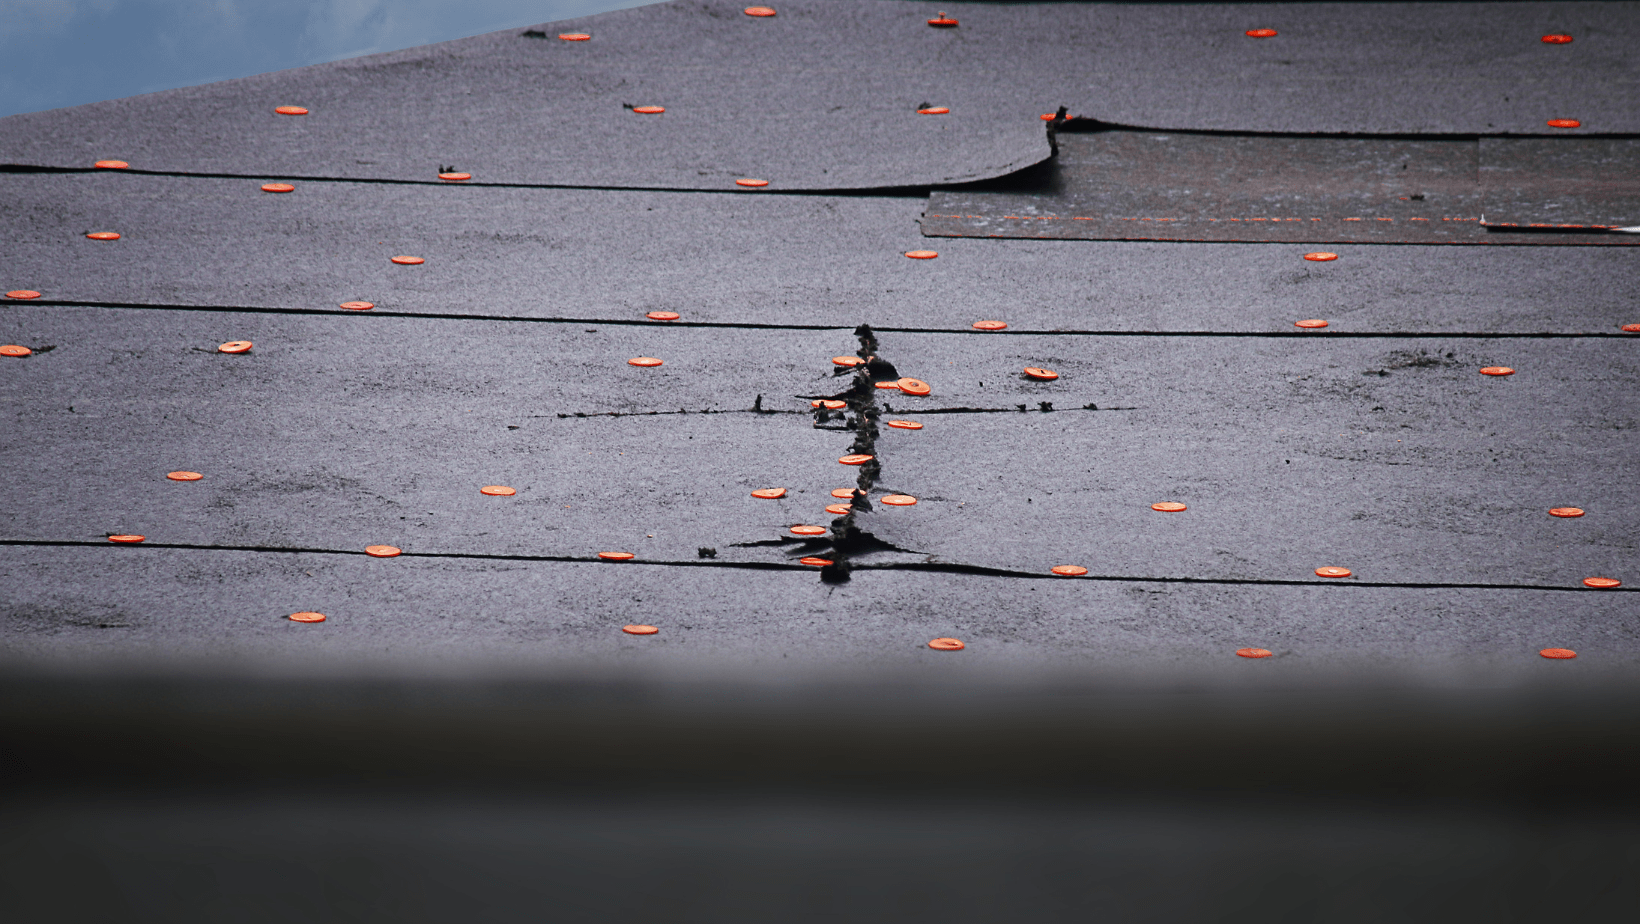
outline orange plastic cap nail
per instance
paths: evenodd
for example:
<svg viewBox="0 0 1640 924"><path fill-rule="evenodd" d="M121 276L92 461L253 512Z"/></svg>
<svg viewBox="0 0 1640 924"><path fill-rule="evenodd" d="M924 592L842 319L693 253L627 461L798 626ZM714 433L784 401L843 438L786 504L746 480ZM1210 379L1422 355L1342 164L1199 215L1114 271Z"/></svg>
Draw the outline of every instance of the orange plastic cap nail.
<svg viewBox="0 0 1640 924"><path fill-rule="evenodd" d="M928 642L928 647L935 650L952 651L962 650L966 647L963 642L954 638L937 638Z"/></svg>
<svg viewBox="0 0 1640 924"><path fill-rule="evenodd" d="M847 407L847 401L826 399L819 402L819 405L827 409L834 410L843 409Z"/></svg>
<svg viewBox="0 0 1640 924"><path fill-rule="evenodd" d="M591 38L590 34L584 33L560 33L557 38L566 41L587 41Z"/></svg>
<svg viewBox="0 0 1640 924"><path fill-rule="evenodd" d="M403 265L419 265L425 262L424 258L401 255L390 258L392 263Z"/></svg>
<svg viewBox="0 0 1640 924"><path fill-rule="evenodd" d="M858 356L852 356L847 355L833 357L832 361L835 365L851 367L863 364L865 360Z"/></svg>
<svg viewBox="0 0 1640 924"><path fill-rule="evenodd" d="M853 498L856 488L839 488L831 491L831 496L839 498Z"/></svg>
<svg viewBox="0 0 1640 924"><path fill-rule="evenodd" d="M834 564L833 560L817 557L804 557L799 560L800 564L818 567L824 567Z"/></svg>
<svg viewBox="0 0 1640 924"><path fill-rule="evenodd" d="M825 527L813 525L798 525L790 528L790 532L795 535L802 536L816 536L823 535L828 531Z"/></svg>
<svg viewBox="0 0 1640 924"><path fill-rule="evenodd" d="M1338 254L1329 252L1313 252L1302 255L1304 260L1315 262L1328 262L1338 260Z"/></svg>
<svg viewBox="0 0 1640 924"><path fill-rule="evenodd" d="M93 232L85 235L88 239L102 241L108 241L119 240L122 236L117 232Z"/></svg>
<svg viewBox="0 0 1640 924"><path fill-rule="evenodd" d="M881 381L875 383L875 387L879 389L892 390L897 390L901 388L898 380L893 380L891 381Z"/></svg>
<svg viewBox="0 0 1640 924"><path fill-rule="evenodd" d="M94 163L94 167L98 169L129 169L129 164L122 160L99 160Z"/></svg>
<svg viewBox="0 0 1640 924"><path fill-rule="evenodd" d="M1328 578L1343 578L1351 576L1352 573L1350 569L1339 567L1322 567L1316 569L1314 573L1318 576Z"/></svg>
<svg viewBox="0 0 1640 924"><path fill-rule="evenodd" d="M295 116L305 115L309 113L308 109L303 107L290 105L283 105L275 108L276 114Z"/></svg>
<svg viewBox="0 0 1640 924"><path fill-rule="evenodd" d="M8 345L0 345L0 355L16 357L25 357L31 355L33 351L29 348L19 345L6 344Z"/></svg>
<svg viewBox="0 0 1640 924"><path fill-rule="evenodd" d="M1089 571L1085 567L1073 565L1060 565L1051 568L1051 573L1058 576L1067 577L1076 577L1086 575Z"/></svg>
<svg viewBox="0 0 1640 924"><path fill-rule="evenodd" d="M786 488L780 487L778 488L772 488L756 489L751 492L751 496L758 498L769 499L777 499L785 496L786 492Z"/></svg>
<svg viewBox="0 0 1640 924"><path fill-rule="evenodd" d="M839 463L846 465L861 465L866 462L871 461L874 457L868 454L850 454L839 458Z"/></svg>
<svg viewBox="0 0 1640 924"><path fill-rule="evenodd" d="M362 311L374 309L374 303L366 301L349 301L341 303L338 307L349 310Z"/></svg>
<svg viewBox="0 0 1640 924"><path fill-rule="evenodd" d="M260 187L263 192L270 193L286 193L294 191L295 186L287 183L270 183L264 184Z"/></svg>
<svg viewBox="0 0 1640 924"><path fill-rule="evenodd" d="M1552 119L1545 122L1549 127L1560 128L1576 128L1581 126L1580 121L1575 119Z"/></svg>
<svg viewBox="0 0 1640 924"><path fill-rule="evenodd" d="M930 107L916 110L918 114L948 114L950 110L948 107Z"/></svg>
<svg viewBox="0 0 1640 924"><path fill-rule="evenodd" d="M912 430L919 430L923 428L923 424L914 421L904 420L892 420L887 422L887 426L892 428Z"/></svg>
<svg viewBox="0 0 1640 924"><path fill-rule="evenodd" d="M1590 577L1584 579L1582 583L1586 586L1599 589L1610 589L1619 587L1621 584L1620 580L1603 577Z"/></svg>
<svg viewBox="0 0 1640 924"><path fill-rule="evenodd" d="M126 544L134 544L144 542L146 537L142 535L132 534L118 534L108 536L108 541L115 543Z"/></svg>
<svg viewBox="0 0 1640 924"><path fill-rule="evenodd" d="M1274 37L1279 34L1277 30L1265 28L1248 30L1244 33L1249 37L1260 38L1265 38Z"/></svg>
<svg viewBox="0 0 1640 924"><path fill-rule="evenodd" d="M40 298L41 293L34 290L13 290L5 293L7 298L24 300Z"/></svg>
<svg viewBox="0 0 1640 924"><path fill-rule="evenodd" d="M881 503L892 506L911 506L916 504L918 499L913 496L900 494L892 494L881 497Z"/></svg>
<svg viewBox="0 0 1640 924"><path fill-rule="evenodd" d="M1548 44L1568 44L1573 42L1573 36L1565 34L1549 34L1542 36L1541 41Z"/></svg>
<svg viewBox="0 0 1640 924"><path fill-rule="evenodd" d="M637 635L652 635L658 633L658 628L650 625L636 624L623 626L622 631L628 634Z"/></svg>
<svg viewBox="0 0 1640 924"><path fill-rule="evenodd" d="M1514 374L1515 370L1509 367L1493 366L1488 366L1479 370L1481 374L1492 376L1506 376Z"/></svg>
<svg viewBox="0 0 1640 924"><path fill-rule="evenodd" d="M518 492L509 486L495 485L480 487L480 493L491 496L513 496Z"/></svg>
<svg viewBox="0 0 1640 924"><path fill-rule="evenodd" d="M462 182L472 179L472 174L465 172L440 172L437 177L442 181L449 182Z"/></svg>
<svg viewBox="0 0 1640 924"><path fill-rule="evenodd" d="M677 320L681 317L679 313L667 311L652 311L645 315L649 320L664 321L668 321Z"/></svg>
<svg viewBox="0 0 1640 924"><path fill-rule="evenodd" d="M400 548L388 545L369 545L365 549L366 554L372 557L385 558L396 557L400 555L402 551Z"/></svg>
<svg viewBox="0 0 1640 924"><path fill-rule="evenodd" d="M923 260L938 258L938 252L930 250L915 250L905 252L905 256L912 259Z"/></svg>
<svg viewBox="0 0 1640 924"><path fill-rule="evenodd" d="M1317 319L1307 319L1294 322L1296 327L1307 329L1313 329L1326 328L1328 324L1327 320Z"/></svg>
<svg viewBox="0 0 1640 924"><path fill-rule="evenodd" d="M230 354L236 354L250 351L253 347L253 343L249 341L231 341L222 344L217 348L218 352Z"/></svg>
<svg viewBox="0 0 1640 924"><path fill-rule="evenodd" d="M1040 116L1041 121L1052 121L1057 117L1057 113L1045 113Z"/></svg>
<svg viewBox="0 0 1640 924"><path fill-rule="evenodd" d="M744 187L755 188L765 187L769 185L769 181L763 179L753 178L741 178L735 180L736 185Z"/></svg>
<svg viewBox="0 0 1640 924"><path fill-rule="evenodd" d="M602 551L597 553L597 557L604 560L613 561L625 561L635 559L635 553L615 551Z"/></svg>
<svg viewBox="0 0 1640 924"><path fill-rule="evenodd" d="M289 615L288 618L292 621L303 623L318 623L326 621L326 615L316 612L297 612Z"/></svg>
<svg viewBox="0 0 1640 924"><path fill-rule="evenodd" d="M641 367L657 367L663 365L663 360L653 357L634 357L627 361L629 365Z"/></svg>
<svg viewBox="0 0 1640 924"><path fill-rule="evenodd" d="M1572 659L1576 657L1576 652L1572 650L1564 648L1546 648L1539 652L1540 656L1547 659Z"/></svg>
<svg viewBox="0 0 1640 924"><path fill-rule="evenodd" d="M641 114L660 114L665 112L665 107L659 106L639 106L633 108L633 112Z"/></svg>
<svg viewBox="0 0 1640 924"><path fill-rule="evenodd" d="M1236 655L1245 658L1267 658L1272 656L1272 652L1267 649L1259 648L1242 648L1235 651Z"/></svg>
<svg viewBox="0 0 1640 924"><path fill-rule="evenodd" d="M1188 509L1186 504L1175 502L1159 502L1151 505L1152 510L1160 512L1182 512Z"/></svg>
<svg viewBox="0 0 1640 924"><path fill-rule="evenodd" d="M851 512L853 506L849 504L832 504L825 507L825 511L830 514L838 516L845 515Z"/></svg>
<svg viewBox="0 0 1640 924"><path fill-rule="evenodd" d="M993 320L982 320L971 325L974 329L986 331L1004 330L1008 325L1004 322Z"/></svg>
<svg viewBox="0 0 1640 924"><path fill-rule="evenodd" d="M1024 373L1027 377L1038 380L1049 381L1055 380L1059 378L1058 373L1044 368L1036 367L1024 367Z"/></svg>
<svg viewBox="0 0 1640 924"><path fill-rule="evenodd" d="M937 18L927 20L927 24L933 27L948 28L959 26L958 20L947 17L942 11Z"/></svg>
<svg viewBox="0 0 1640 924"><path fill-rule="evenodd" d="M931 387L925 382L912 378L900 378L897 383L901 390L905 393L911 395L928 395L931 391Z"/></svg>
<svg viewBox="0 0 1640 924"><path fill-rule="evenodd" d="M1585 512L1583 509L1574 507L1559 507L1555 508L1551 508L1548 512L1551 516L1563 518L1575 518L1584 516Z"/></svg>
<svg viewBox="0 0 1640 924"><path fill-rule="evenodd" d="M174 471L167 473L166 477L170 480L181 482L189 482L202 480L204 476L201 473L189 471Z"/></svg>
<svg viewBox="0 0 1640 924"><path fill-rule="evenodd" d="M1640 323L1634 323L1632 324L1626 324L1621 327L1622 332L1636 333L1640 333Z"/></svg>
<svg viewBox="0 0 1640 924"><path fill-rule="evenodd" d="M776 10L770 7L764 6L751 6L744 9L744 14L753 17L772 17L777 15Z"/></svg>

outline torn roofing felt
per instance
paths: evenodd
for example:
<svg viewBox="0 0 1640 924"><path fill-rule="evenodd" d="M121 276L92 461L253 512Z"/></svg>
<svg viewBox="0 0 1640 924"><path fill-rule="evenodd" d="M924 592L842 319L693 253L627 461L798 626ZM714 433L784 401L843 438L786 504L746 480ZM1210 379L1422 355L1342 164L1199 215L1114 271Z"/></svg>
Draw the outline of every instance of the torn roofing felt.
<svg viewBox="0 0 1640 924"><path fill-rule="evenodd" d="M1053 162L996 187L933 191L922 228L929 236L1324 243L1429 243L1640 244L1640 234L1611 233L1640 223L1640 139L1277 135L1167 131L1092 124L1093 131L1060 132Z"/></svg>
<svg viewBox="0 0 1640 924"><path fill-rule="evenodd" d="M473 181L632 188L734 189L736 179L763 179L774 190L854 189L945 184L990 178L1036 163L1050 153L1038 117L1060 105L1127 124L1247 131L1515 133L1541 131L1546 119L1574 117L1592 132L1640 131L1639 85L1628 55L1640 44L1640 10L1607 4L1499 5L1478 16L1470 5L1301 4L1252 6L1116 4L950 4L956 28L930 28L933 5L890 0L781 3L776 17L747 17L738 1L668 3L197 87L0 120L0 162L81 169L100 159L120 159L141 170L288 177L385 178L434 182L441 166L472 174ZM1571 45L1547 46L1537 36L1549 27L1578 33ZM305 107L305 116L275 115L283 104ZM1280 33L1264 40L1244 34L1261 26ZM587 41L561 41L559 34L588 34ZM923 107L948 108L942 115L918 115Z"/></svg>

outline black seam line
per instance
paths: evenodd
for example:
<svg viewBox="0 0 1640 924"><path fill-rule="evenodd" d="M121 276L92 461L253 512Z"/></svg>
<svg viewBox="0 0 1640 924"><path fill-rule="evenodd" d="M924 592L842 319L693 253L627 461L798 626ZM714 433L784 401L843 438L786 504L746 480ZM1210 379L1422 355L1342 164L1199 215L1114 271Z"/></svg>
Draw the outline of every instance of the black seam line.
<svg viewBox="0 0 1640 924"><path fill-rule="evenodd" d="M1052 574L982 566L935 562L904 562L855 565L856 571L906 571L1044 580L1073 580L1116 583L1170 583L1174 584L1434 589L1513 590L1604 593L1638 592L1640 587L1596 588L1573 586L1495 583L1421 582L1377 582L1350 580L1308 580L1168 577L1088 574L1069 579ZM401 557L412 558L608 564L746 570L816 572L812 566L771 562L729 562L706 560L629 560L615 563L592 556L565 556L483 553L435 552L401 552ZM120 544L107 541L0 539L0 546L37 547L78 547L116 549L160 549L341 555L369 557L363 550L287 547L153 543Z"/></svg>
<svg viewBox="0 0 1640 924"><path fill-rule="evenodd" d="M817 197L926 198L937 184L848 188L785 190L781 189L736 187L719 189L699 189L672 187L626 186L479 181L448 181L367 177L352 178L305 175L251 174L153 170L133 168L111 169L0 163L0 173L19 174L112 174L185 178L249 180L447 187L676 193L681 194L718 194ZM963 186L966 181L955 181L947 185Z"/></svg>
<svg viewBox="0 0 1640 924"><path fill-rule="evenodd" d="M1626 132L1580 132L1573 130L1562 130L1558 132L1413 133L1399 132L1380 133L1368 132L1291 132L1246 130L1161 128L1105 122L1096 118L1072 117L1059 124L1058 131L1074 134L1113 131L1231 137L1279 138L1323 138L1422 141L1464 141L1530 139L1592 139L1625 140L1640 139L1640 133Z"/></svg>
<svg viewBox="0 0 1640 924"><path fill-rule="evenodd" d="M850 324L814 325L748 322L670 321L598 318L550 317L396 311L221 305L196 305L76 300L41 299L3 302L11 307L83 307L116 309L215 312L336 317L381 317L468 321L637 326L659 329L670 327L771 330L831 331L852 329ZM1306 330L1283 331L1123 330L1076 329L979 331L964 328L874 327L878 332L978 336L1191 337L1247 338L1375 339L1640 339L1636 334L1612 332L1531 332L1419 331L1415 332Z"/></svg>

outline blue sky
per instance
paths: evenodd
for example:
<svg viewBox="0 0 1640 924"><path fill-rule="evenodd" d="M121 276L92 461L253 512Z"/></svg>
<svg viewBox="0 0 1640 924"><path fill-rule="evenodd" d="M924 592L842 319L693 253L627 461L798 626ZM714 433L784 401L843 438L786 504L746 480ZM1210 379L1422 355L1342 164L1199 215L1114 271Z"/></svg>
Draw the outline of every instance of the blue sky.
<svg viewBox="0 0 1640 924"><path fill-rule="evenodd" d="M0 0L0 116L81 104L454 39L487 32L643 5L649 0L221 0Z"/></svg>

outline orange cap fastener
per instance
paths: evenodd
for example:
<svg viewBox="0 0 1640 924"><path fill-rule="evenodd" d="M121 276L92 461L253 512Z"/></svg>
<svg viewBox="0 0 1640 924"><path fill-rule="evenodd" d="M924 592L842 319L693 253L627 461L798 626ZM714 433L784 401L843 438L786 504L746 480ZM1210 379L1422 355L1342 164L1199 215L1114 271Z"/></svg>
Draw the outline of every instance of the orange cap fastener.
<svg viewBox="0 0 1640 924"><path fill-rule="evenodd" d="M1059 378L1058 373L1044 368L1036 367L1024 367L1024 373L1027 377L1038 380L1049 381L1055 380Z"/></svg>
<svg viewBox="0 0 1640 924"><path fill-rule="evenodd" d="M102 241L108 241L119 240L122 236L117 232L92 232L85 235L88 239Z"/></svg>
<svg viewBox="0 0 1640 924"><path fill-rule="evenodd" d="M900 389L906 394L919 396L930 394L931 388L927 383L917 379L908 378L900 378L897 382Z"/></svg>
<svg viewBox="0 0 1640 924"><path fill-rule="evenodd" d="M340 304L339 307L345 309L359 311L371 310L375 307L374 303L366 301L348 301Z"/></svg>
<svg viewBox="0 0 1640 924"><path fill-rule="evenodd" d="M39 298L41 293L34 290L13 290L5 293L7 298L22 300L26 300Z"/></svg>
<svg viewBox="0 0 1640 924"><path fill-rule="evenodd" d="M295 190L295 186L287 183L270 183L264 184L260 187L263 192L270 193L287 193Z"/></svg>
<svg viewBox="0 0 1640 924"><path fill-rule="evenodd" d="M222 344L217 348L218 352L230 354L236 354L248 352L252 349L253 343L249 341L231 341Z"/></svg>
<svg viewBox="0 0 1640 924"><path fill-rule="evenodd" d="M1565 34L1549 34L1541 37L1541 42L1551 44L1568 44L1573 42L1573 36Z"/></svg>
<svg viewBox="0 0 1640 924"><path fill-rule="evenodd" d="M517 493L515 489L509 486L497 485L488 485L480 488L480 492L485 495L494 496L513 496Z"/></svg>
<svg viewBox="0 0 1640 924"><path fill-rule="evenodd" d="M917 504L917 499L913 496L901 494L892 494L881 497L881 503L892 506L911 506Z"/></svg>
<svg viewBox="0 0 1640 924"><path fill-rule="evenodd" d="M1479 370L1481 374L1492 376L1506 376L1514 374L1515 370L1509 367L1493 366L1488 366Z"/></svg>
<svg viewBox="0 0 1640 924"><path fill-rule="evenodd" d="M652 635L658 633L658 628L654 626L641 624L624 625L622 631L628 634L637 635Z"/></svg>
<svg viewBox="0 0 1640 924"><path fill-rule="evenodd" d="M632 111L641 114L660 114L665 112L665 107L659 106L648 105L642 106L634 107Z"/></svg>
<svg viewBox="0 0 1640 924"><path fill-rule="evenodd" d="M830 514L839 516L849 514L852 510L852 504L832 504L825 507L825 512Z"/></svg>
<svg viewBox="0 0 1640 924"><path fill-rule="evenodd" d="M1181 512L1187 510L1187 505L1176 502L1159 502L1151 505L1152 510L1160 512Z"/></svg>
<svg viewBox="0 0 1640 924"><path fill-rule="evenodd" d="M1307 329L1318 329L1327 327L1329 323L1325 320L1319 319L1307 319L1294 322L1296 327Z"/></svg>
<svg viewBox="0 0 1640 924"><path fill-rule="evenodd" d="M365 549L366 554L372 557L385 558L396 557L400 555L402 551L400 548L388 545L369 545Z"/></svg>
<svg viewBox="0 0 1640 924"><path fill-rule="evenodd" d="M1540 656L1547 659L1571 659L1576 657L1575 651L1564 648L1546 648L1539 652Z"/></svg>
<svg viewBox="0 0 1640 924"><path fill-rule="evenodd" d="M1266 28L1247 30L1245 33L1248 37L1261 38L1275 37L1279 34L1277 30Z"/></svg>
<svg viewBox="0 0 1640 924"><path fill-rule="evenodd" d="M850 454L842 457L838 460L841 464L848 465L860 465L875 458L869 454Z"/></svg>
<svg viewBox="0 0 1640 924"><path fill-rule="evenodd" d="M786 489L782 487L772 488L756 489L751 492L751 496L758 498L769 499L777 499L783 497L786 493Z"/></svg>
<svg viewBox="0 0 1640 924"><path fill-rule="evenodd" d="M923 428L923 424L919 422L904 420L891 420L887 422L887 426L898 429L919 430Z"/></svg>
<svg viewBox="0 0 1640 924"><path fill-rule="evenodd" d="M972 324L973 329L988 331L1004 330L1008 325L1004 322L994 320L982 320Z"/></svg>
<svg viewBox="0 0 1640 924"><path fill-rule="evenodd" d="M954 638L937 638L928 642L928 647L935 650L950 651L962 650L966 647L963 642Z"/></svg>
<svg viewBox="0 0 1640 924"><path fill-rule="evenodd" d="M1575 119L1549 119L1546 123L1549 127L1560 128L1576 128L1581 126L1580 121Z"/></svg>
<svg viewBox="0 0 1640 924"><path fill-rule="evenodd" d="M856 488L839 488L831 491L831 496L839 498L853 498Z"/></svg>
<svg viewBox="0 0 1640 924"><path fill-rule="evenodd" d="M629 365L641 367L657 367L663 365L663 360L653 357L634 357L627 361Z"/></svg>
<svg viewBox="0 0 1640 924"><path fill-rule="evenodd" d="M1078 577L1088 574L1088 569L1082 566L1070 565L1061 565L1050 568L1052 574L1063 577Z"/></svg>
<svg viewBox="0 0 1640 924"><path fill-rule="evenodd" d="M948 114L950 110L948 107L930 107L916 110L918 114Z"/></svg>
<svg viewBox="0 0 1640 924"><path fill-rule="evenodd" d="M875 387L879 389L892 390L897 390L901 387L898 380L893 380L891 381L880 381L875 383Z"/></svg>
<svg viewBox="0 0 1640 924"><path fill-rule="evenodd" d="M584 33L562 33L558 35L559 39L567 41L587 41L591 38L590 34Z"/></svg>
<svg viewBox="0 0 1640 924"><path fill-rule="evenodd" d="M275 111L277 114L295 116L305 115L309 113L308 109L300 106L286 105L276 106Z"/></svg>
<svg viewBox="0 0 1640 924"><path fill-rule="evenodd" d="M289 620L301 623L319 623L327 620L325 614L314 612L298 612L288 615Z"/></svg>
<svg viewBox="0 0 1640 924"><path fill-rule="evenodd" d="M933 259L938 256L938 252L930 250L912 250L904 253L904 256L913 259L922 260Z"/></svg>
<svg viewBox="0 0 1640 924"><path fill-rule="evenodd" d="M832 362L836 365L850 367L863 364L865 360L858 356L844 355L846 356L837 356L832 358Z"/></svg>
<svg viewBox="0 0 1640 924"><path fill-rule="evenodd" d="M1552 516L1562 518L1575 518L1584 516L1585 512L1583 509L1574 507L1559 507L1552 508L1547 512Z"/></svg>
<svg viewBox="0 0 1640 924"><path fill-rule="evenodd" d="M933 27L949 28L958 26L958 20L948 17L944 11L938 13L938 18L927 20L927 24Z"/></svg>
<svg viewBox="0 0 1640 924"><path fill-rule="evenodd" d="M1272 652L1266 649L1260 648L1241 648L1235 652L1239 657L1256 659L1263 658L1267 658L1272 656Z"/></svg>
<svg viewBox="0 0 1640 924"><path fill-rule="evenodd" d="M144 542L146 537L142 535L132 534L117 534L107 536L108 541L121 544L135 544Z"/></svg>
<svg viewBox="0 0 1640 924"><path fill-rule="evenodd" d="M764 6L751 6L744 9L744 14L751 17L772 17L777 15L776 10L770 7Z"/></svg>
<svg viewBox="0 0 1640 924"><path fill-rule="evenodd" d="M1338 254L1329 252L1314 252L1304 254L1303 259L1314 262L1328 262L1338 260Z"/></svg>
<svg viewBox="0 0 1640 924"><path fill-rule="evenodd" d="M1636 333L1640 333L1640 323L1634 323L1632 324L1626 324L1621 327L1622 332Z"/></svg>
<svg viewBox="0 0 1640 924"><path fill-rule="evenodd" d="M201 473L189 471L174 471L167 473L166 477L170 480L181 482L189 482L202 480L204 476Z"/></svg>
<svg viewBox="0 0 1640 924"><path fill-rule="evenodd" d="M813 525L797 525L790 528L790 532L795 535L804 536L815 536L824 535L828 530L824 527Z"/></svg>
<svg viewBox="0 0 1640 924"><path fill-rule="evenodd" d="M653 311L648 313L644 316L651 320L666 321L679 320L680 314L676 312L666 311Z"/></svg>
<svg viewBox="0 0 1640 924"><path fill-rule="evenodd" d="M759 188L769 186L769 181L763 179L753 178L741 178L735 180L736 185L744 187Z"/></svg>
<svg viewBox="0 0 1640 924"><path fill-rule="evenodd" d="M126 161L120 160L99 160L94 163L94 168L99 169L128 169L129 165Z"/></svg>
<svg viewBox="0 0 1640 924"><path fill-rule="evenodd" d="M401 255L390 258L392 263L403 265L420 265L426 261L422 257Z"/></svg>
<svg viewBox="0 0 1640 924"><path fill-rule="evenodd" d="M625 561L635 559L635 553L615 551L602 551L597 553L597 557L604 560L613 561Z"/></svg>
<svg viewBox="0 0 1640 924"><path fill-rule="evenodd" d="M833 560L817 557L804 557L799 560L800 564L819 567L824 567L834 564Z"/></svg>
<svg viewBox="0 0 1640 924"><path fill-rule="evenodd" d="M1621 584L1620 580L1603 577L1590 577L1583 579L1582 583L1586 586L1598 589L1610 589L1619 587Z"/></svg>
<svg viewBox="0 0 1640 924"><path fill-rule="evenodd" d="M6 345L0 345L0 355L16 357L25 357L31 355L33 351L29 348L19 345L8 344Z"/></svg>
<svg viewBox="0 0 1640 924"><path fill-rule="evenodd" d="M465 172L440 172L437 177L442 181L449 182L462 182L472 179L472 174Z"/></svg>
<svg viewBox="0 0 1640 924"><path fill-rule="evenodd" d="M1318 576L1329 578L1344 578L1352 575L1350 569L1339 567L1329 567L1316 568L1314 573Z"/></svg>

